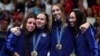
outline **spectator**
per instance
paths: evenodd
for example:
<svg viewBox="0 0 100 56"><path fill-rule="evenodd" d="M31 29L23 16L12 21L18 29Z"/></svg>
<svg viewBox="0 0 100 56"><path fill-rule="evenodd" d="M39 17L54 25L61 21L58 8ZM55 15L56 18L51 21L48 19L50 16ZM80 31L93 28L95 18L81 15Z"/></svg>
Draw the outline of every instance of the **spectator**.
<svg viewBox="0 0 100 56"><path fill-rule="evenodd" d="M12 0L1 0L0 7L0 8L2 11L5 10L12 12L14 10L14 6L12 2L10 1Z"/></svg>
<svg viewBox="0 0 100 56"><path fill-rule="evenodd" d="M93 25L94 25L94 24L96 20L96 17L95 19L94 14L92 8L88 8L87 10L86 21Z"/></svg>
<svg viewBox="0 0 100 56"><path fill-rule="evenodd" d="M41 7L40 9L41 3L41 1L39 0L35 0L33 4L34 4L34 7L32 9L33 13L35 13L35 15L39 14L41 11Z"/></svg>
<svg viewBox="0 0 100 56"><path fill-rule="evenodd" d="M92 7L94 14L95 17L99 16L100 6L100 0L96 0L96 4L92 6Z"/></svg>
<svg viewBox="0 0 100 56"><path fill-rule="evenodd" d="M99 31L100 33L100 17L96 17L96 21L94 25L98 33Z"/></svg>

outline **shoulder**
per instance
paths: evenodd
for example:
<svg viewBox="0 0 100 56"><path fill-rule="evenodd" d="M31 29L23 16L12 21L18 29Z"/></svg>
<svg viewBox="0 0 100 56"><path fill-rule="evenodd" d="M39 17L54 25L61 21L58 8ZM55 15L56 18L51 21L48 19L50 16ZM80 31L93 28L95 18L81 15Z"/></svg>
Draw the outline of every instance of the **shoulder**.
<svg viewBox="0 0 100 56"><path fill-rule="evenodd" d="M95 36L96 35L96 31L93 26L91 26L86 30L85 34L88 35Z"/></svg>

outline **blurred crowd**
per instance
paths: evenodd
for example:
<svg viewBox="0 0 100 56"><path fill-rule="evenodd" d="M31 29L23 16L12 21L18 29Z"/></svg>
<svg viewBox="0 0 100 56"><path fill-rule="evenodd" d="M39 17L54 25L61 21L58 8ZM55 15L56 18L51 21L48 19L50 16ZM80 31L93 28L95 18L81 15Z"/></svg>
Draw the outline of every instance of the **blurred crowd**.
<svg viewBox="0 0 100 56"><path fill-rule="evenodd" d="M51 13L51 5L57 3L59 3L63 5L65 10L66 16L68 17L70 12L73 10L71 9L78 8L84 12L84 17L86 20L88 22L95 27L97 34L96 34L98 42L100 43L99 38L100 40L100 0L0 0L0 38L1 38L0 40L0 45L2 45L1 42L3 41L2 38L4 38L6 34L5 34L11 27L20 26L23 21L23 18L24 20L27 16L31 16L39 14L41 12L46 12L49 16Z"/></svg>

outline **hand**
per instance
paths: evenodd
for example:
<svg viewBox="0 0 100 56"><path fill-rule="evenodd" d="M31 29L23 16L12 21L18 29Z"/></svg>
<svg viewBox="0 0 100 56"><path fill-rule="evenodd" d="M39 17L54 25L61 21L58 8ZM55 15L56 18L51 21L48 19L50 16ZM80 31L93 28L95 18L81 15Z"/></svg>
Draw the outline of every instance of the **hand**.
<svg viewBox="0 0 100 56"><path fill-rule="evenodd" d="M18 27L14 27L13 29L12 27L10 31L17 36L20 36L21 32L20 33L20 28Z"/></svg>
<svg viewBox="0 0 100 56"><path fill-rule="evenodd" d="M84 33L89 27L91 25L87 22L83 24L78 28L82 31L80 32Z"/></svg>
<svg viewBox="0 0 100 56"><path fill-rule="evenodd" d="M16 52L12 55L15 56L21 56Z"/></svg>

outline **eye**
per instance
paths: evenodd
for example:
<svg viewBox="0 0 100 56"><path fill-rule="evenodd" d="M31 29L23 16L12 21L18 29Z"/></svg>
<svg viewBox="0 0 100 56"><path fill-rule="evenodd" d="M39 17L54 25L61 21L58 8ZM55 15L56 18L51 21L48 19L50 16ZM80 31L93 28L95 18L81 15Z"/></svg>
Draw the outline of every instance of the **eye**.
<svg viewBox="0 0 100 56"><path fill-rule="evenodd" d="M43 18L41 18L41 20L46 20Z"/></svg>
<svg viewBox="0 0 100 56"><path fill-rule="evenodd" d="M35 23L32 24L35 25Z"/></svg>
<svg viewBox="0 0 100 56"><path fill-rule="evenodd" d="M55 12L55 10L52 10L52 12Z"/></svg>
<svg viewBox="0 0 100 56"><path fill-rule="evenodd" d="M56 11L59 11L59 9L56 9Z"/></svg>
<svg viewBox="0 0 100 56"><path fill-rule="evenodd" d="M74 19L76 17L69 17L69 19Z"/></svg>
<svg viewBox="0 0 100 56"><path fill-rule="evenodd" d="M37 18L37 20L44 20L44 18Z"/></svg>
<svg viewBox="0 0 100 56"><path fill-rule="evenodd" d="M28 22L28 24L32 24L35 25L35 22Z"/></svg>
<svg viewBox="0 0 100 56"><path fill-rule="evenodd" d="M32 22L27 22L30 24L32 24Z"/></svg>

